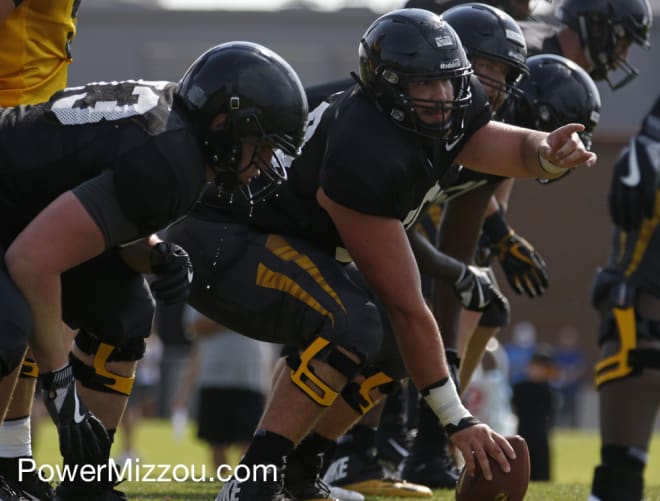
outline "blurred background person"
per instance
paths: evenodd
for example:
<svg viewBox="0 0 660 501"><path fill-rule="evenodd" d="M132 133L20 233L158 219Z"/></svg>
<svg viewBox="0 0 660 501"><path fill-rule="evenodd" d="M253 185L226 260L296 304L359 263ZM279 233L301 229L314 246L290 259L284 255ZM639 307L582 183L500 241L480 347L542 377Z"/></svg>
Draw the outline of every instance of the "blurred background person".
<svg viewBox="0 0 660 501"><path fill-rule="evenodd" d="M556 396L550 383L558 378L558 370L553 358L552 350L547 345L538 348L529 360L527 367L527 376L513 385L512 392L512 407L518 418L518 426L517 433L527 441L530 457L530 481L551 481L551 454L550 433L553 423L556 405Z"/></svg>
<svg viewBox="0 0 660 501"><path fill-rule="evenodd" d="M188 307L184 314L185 324L194 342L179 389L173 403L173 416L182 415L190 404L190 397L196 394L197 437L209 446L214 467L236 463L249 444L263 411L266 399L269 393L274 361L277 354L278 346L241 335L229 329ZM229 453L232 447L240 453L234 458Z"/></svg>
<svg viewBox="0 0 660 501"><path fill-rule="evenodd" d="M578 426L579 418L578 400L586 381L587 357L584 351L579 345L579 333L574 325L566 325L557 333L554 359L558 367L559 373L559 378L553 385L558 395L558 403L556 421L557 426L574 428Z"/></svg>

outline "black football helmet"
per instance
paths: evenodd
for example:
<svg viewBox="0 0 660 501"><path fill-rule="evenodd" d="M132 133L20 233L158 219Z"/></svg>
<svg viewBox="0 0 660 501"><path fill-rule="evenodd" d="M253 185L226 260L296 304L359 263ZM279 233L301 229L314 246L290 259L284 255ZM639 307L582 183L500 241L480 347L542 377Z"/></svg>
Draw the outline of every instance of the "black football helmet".
<svg viewBox="0 0 660 501"><path fill-rule="evenodd" d="M579 135L586 148L590 150L592 145L592 135L600 120L601 103L599 91L593 80L586 71L572 61L562 56L551 54L538 54L527 59L529 75L523 78L518 86L524 95L515 99L513 103L514 117L513 122L517 125L533 129L549 132L568 123L581 123L585 128ZM542 183L549 182L541 179Z"/></svg>
<svg viewBox="0 0 660 501"><path fill-rule="evenodd" d="M248 137L255 137L270 144L288 155L295 156L299 154L307 124L308 107L305 93L299 77L287 62L271 50L258 44L238 41L221 44L208 50L193 63L180 80L174 93L187 110L201 132L207 162L216 172L216 183L226 191L234 190L238 185L238 177L244 171L239 169L242 152L242 141ZM286 177L286 171L276 152L272 162L264 160L258 164L262 174L257 183L243 187L241 191L252 203L261 200L273 191ZM218 128L211 127L212 120L221 112L227 115L225 122ZM257 160L256 151L250 165Z"/></svg>
<svg viewBox="0 0 660 501"><path fill-rule="evenodd" d="M589 74L596 80L606 80L611 88L615 90L627 84L638 75L639 71L615 51L618 41L627 37L633 42L646 49L650 47L649 33L652 22L652 11L648 0L563 0L557 10L557 15L565 24L578 33L587 56L593 67ZM612 82L608 76L608 72L618 68L625 74L618 82Z"/></svg>
<svg viewBox="0 0 660 501"><path fill-rule="evenodd" d="M529 74L526 63L527 55L527 48L523 33L516 21L505 12L492 6L480 3L469 3L448 9L442 16L454 29L460 38L468 57L481 56L503 63L510 67L504 87L499 83L482 75L477 74L482 82L486 78L486 84L499 90L509 96L517 92L516 85L522 75Z"/></svg>
<svg viewBox="0 0 660 501"><path fill-rule="evenodd" d="M359 78L367 93L374 97L380 107L397 125L418 134L446 141L456 140L462 133L464 115L472 100L469 78L472 73L471 66L458 36L452 27L436 14L422 9L400 9L388 13L375 20L365 32L359 45ZM454 95L452 101L412 99L408 93L407 84L413 81L443 79L452 81ZM426 124L416 116L415 109L427 109L447 113L449 118L438 124Z"/></svg>

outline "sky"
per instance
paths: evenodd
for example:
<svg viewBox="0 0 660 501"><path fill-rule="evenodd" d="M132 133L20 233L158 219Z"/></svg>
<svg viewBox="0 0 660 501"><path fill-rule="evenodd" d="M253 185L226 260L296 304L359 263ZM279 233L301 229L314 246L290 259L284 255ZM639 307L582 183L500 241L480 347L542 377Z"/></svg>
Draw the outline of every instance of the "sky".
<svg viewBox="0 0 660 501"><path fill-rule="evenodd" d="M346 7L364 7L369 8L375 12L383 13L402 6L406 0L156 0L159 5L168 9L176 9L213 10L217 9L228 10L276 10L286 6L301 6L317 10L334 10ZM559 0L534 0L537 5L535 13L540 14L546 13L552 10L553 6L557 4ZM660 13L660 0L649 0L654 13Z"/></svg>

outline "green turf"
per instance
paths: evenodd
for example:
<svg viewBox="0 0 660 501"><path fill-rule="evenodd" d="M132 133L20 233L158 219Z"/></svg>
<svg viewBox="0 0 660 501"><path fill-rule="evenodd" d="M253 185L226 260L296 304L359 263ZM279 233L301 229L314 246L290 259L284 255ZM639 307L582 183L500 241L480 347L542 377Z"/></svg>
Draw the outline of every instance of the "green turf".
<svg viewBox="0 0 660 501"><path fill-rule="evenodd" d="M560 431L553 434L553 452L554 456L553 483L531 483L526 500L531 501L569 501L586 500L593 467L598 459L598 437L596 431ZM138 427L136 441L142 464L195 465L197 475L202 465L208 462L208 455L205 447L196 440L193 428L189 429L186 437L178 441L173 439L168 421L151 420L144 422ZM123 482L120 487L132 501L201 500L213 500L221 484L215 482L133 482ZM60 463L56 447L57 439L53 426L48 424L40 427L35 446L35 456L39 464L55 465ZM649 464L646 470L646 501L660 501L660 435L656 434L651 447ZM454 499L452 491L436 491L433 498L441 501ZM118 455L121 448L122 436L120 431L112 455ZM387 501L404 498L381 498L370 498L370 500ZM156 467L152 477L163 471Z"/></svg>

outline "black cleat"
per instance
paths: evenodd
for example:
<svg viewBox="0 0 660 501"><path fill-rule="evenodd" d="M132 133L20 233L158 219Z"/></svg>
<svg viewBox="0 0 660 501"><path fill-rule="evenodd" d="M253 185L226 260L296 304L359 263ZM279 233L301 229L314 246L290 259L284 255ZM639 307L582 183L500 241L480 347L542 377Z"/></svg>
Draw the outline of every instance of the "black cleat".
<svg viewBox="0 0 660 501"><path fill-rule="evenodd" d="M404 462L402 472L402 478L408 481L423 484L435 489L454 489L460 475L460 471L447 448L443 450L426 453L412 453Z"/></svg>
<svg viewBox="0 0 660 501"><path fill-rule="evenodd" d="M432 498L432 491L426 486L399 480L387 474L382 466L378 462L375 450L347 450L341 451L341 445L325 474L323 480L331 486L336 486L363 494L365 496L386 496L420 498Z"/></svg>

